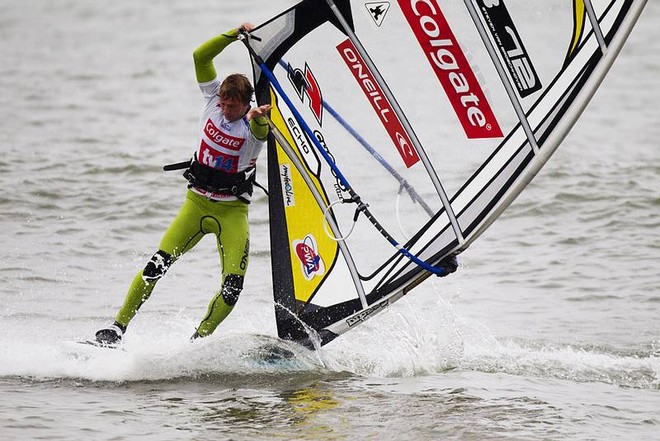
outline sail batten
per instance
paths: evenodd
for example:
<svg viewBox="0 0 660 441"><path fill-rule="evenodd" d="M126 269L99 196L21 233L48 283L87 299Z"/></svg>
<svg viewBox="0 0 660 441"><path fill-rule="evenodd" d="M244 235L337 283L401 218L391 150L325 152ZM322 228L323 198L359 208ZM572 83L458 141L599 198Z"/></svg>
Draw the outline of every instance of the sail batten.
<svg viewBox="0 0 660 441"><path fill-rule="evenodd" d="M605 53L607 50L607 45L600 26L596 13L592 4L590 0L583 0L584 2L586 12L589 19L597 41L602 52Z"/></svg>
<svg viewBox="0 0 660 441"><path fill-rule="evenodd" d="M465 0L465 4L476 27L487 51L496 69L517 116L520 123L534 152L538 154L538 145L533 131L528 121L523 108L517 96L513 86L506 75L504 66L501 63L495 47L491 42L474 4L472 0Z"/></svg>

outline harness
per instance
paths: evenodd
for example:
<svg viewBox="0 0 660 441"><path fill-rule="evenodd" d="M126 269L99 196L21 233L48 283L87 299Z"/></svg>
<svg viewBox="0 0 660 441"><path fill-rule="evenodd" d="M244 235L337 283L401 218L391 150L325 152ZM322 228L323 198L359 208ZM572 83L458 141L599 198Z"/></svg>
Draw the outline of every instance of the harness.
<svg viewBox="0 0 660 441"><path fill-rule="evenodd" d="M240 196L246 193L251 196L252 194L256 176L256 167L251 167L241 172L235 173L229 173L203 165L195 159L191 159L193 160L167 165L162 168L166 171L185 169L183 175L189 182L189 188L192 187L198 188L208 192L234 196L243 202L249 204L250 202L247 198Z"/></svg>

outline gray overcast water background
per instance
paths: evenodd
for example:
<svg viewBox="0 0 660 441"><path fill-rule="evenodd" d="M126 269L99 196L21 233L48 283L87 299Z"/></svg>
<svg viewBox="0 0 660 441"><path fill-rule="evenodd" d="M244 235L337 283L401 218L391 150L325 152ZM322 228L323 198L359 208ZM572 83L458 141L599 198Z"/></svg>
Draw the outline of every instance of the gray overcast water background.
<svg viewBox="0 0 660 441"><path fill-rule="evenodd" d="M449 278L428 281L387 311L314 354L296 348L297 358L280 364L262 364L251 353L276 335L272 305L266 196L258 192L251 208L252 257L245 289L237 308L213 337L192 346L187 341L218 285L218 257L210 237L174 266L132 324L123 351L76 352L62 342L87 337L114 317L132 277L156 248L159 238L182 203L186 185L179 175L160 172L162 165L189 157L194 143L201 100L194 76L191 51L209 37L247 21L259 23L295 2L279 0L255 2L150 1L6 0L0 4L0 236L3 243L0 264L0 438L4 440L45 439L146 440L208 439L563 440L660 440L660 109L660 3L651 0L603 85L554 157L504 215L460 259L460 270ZM250 69L244 49L236 44L223 53L220 75Z"/></svg>

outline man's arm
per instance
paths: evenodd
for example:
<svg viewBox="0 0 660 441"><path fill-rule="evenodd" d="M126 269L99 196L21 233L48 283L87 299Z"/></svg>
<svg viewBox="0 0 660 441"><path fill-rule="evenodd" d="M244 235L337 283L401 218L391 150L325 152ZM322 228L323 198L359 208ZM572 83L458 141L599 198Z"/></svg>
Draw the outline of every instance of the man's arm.
<svg viewBox="0 0 660 441"><path fill-rule="evenodd" d="M219 54L231 43L236 41L239 29L234 29L230 31L212 38L201 45L193 52L193 56L197 81L200 83L205 83L213 80L218 77L212 60Z"/></svg>
<svg viewBox="0 0 660 441"><path fill-rule="evenodd" d="M251 109L246 116L248 120L250 125L250 129L253 135L258 139L262 141L266 139L269 131L269 127L267 117L266 118L267 112L273 107L270 105L263 105Z"/></svg>
<svg viewBox="0 0 660 441"><path fill-rule="evenodd" d="M197 80L200 83L205 83L213 80L218 77L212 60L223 51L228 45L237 40L238 33L240 29L244 29L248 31L254 30L254 25L247 23L243 23L239 28L233 29L223 34L217 36L207 41L201 45L193 52L193 56ZM249 122L251 131L256 138L261 140L265 140L268 134L269 129L267 120L265 116L272 106L268 105L264 105L251 109L248 113L247 118Z"/></svg>
<svg viewBox="0 0 660 441"><path fill-rule="evenodd" d="M269 132L269 127L267 121L265 117L255 117L250 120L250 130L257 140L263 141L266 139Z"/></svg>

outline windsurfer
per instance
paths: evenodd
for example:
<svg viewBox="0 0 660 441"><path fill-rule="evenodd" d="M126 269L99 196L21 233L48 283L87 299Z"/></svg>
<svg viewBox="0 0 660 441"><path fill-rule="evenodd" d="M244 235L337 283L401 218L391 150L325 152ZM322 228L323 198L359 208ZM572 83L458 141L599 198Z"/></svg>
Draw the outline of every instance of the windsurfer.
<svg viewBox="0 0 660 441"><path fill-rule="evenodd" d="M247 22L238 28L212 38L197 48L193 55L197 81L205 99L205 106L200 119L200 128L197 149L189 167L184 174L189 182L186 198L178 214L162 238L158 250L143 269L135 276L113 324L98 331L95 336L97 343L110 346L120 343L128 325L144 302L149 298L156 284L176 260L196 245L205 234L215 234L222 267L222 280L221 287L209 304L207 312L191 339L210 335L232 310L239 297L248 265L249 243L248 206L252 192L256 162L269 131L266 115L272 106L264 105L251 108L250 104L254 90L247 77L241 74L231 74L220 83L212 60L236 39L241 29L250 31L255 27Z"/></svg>

